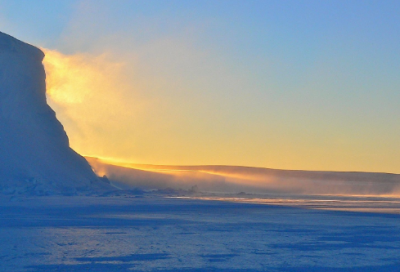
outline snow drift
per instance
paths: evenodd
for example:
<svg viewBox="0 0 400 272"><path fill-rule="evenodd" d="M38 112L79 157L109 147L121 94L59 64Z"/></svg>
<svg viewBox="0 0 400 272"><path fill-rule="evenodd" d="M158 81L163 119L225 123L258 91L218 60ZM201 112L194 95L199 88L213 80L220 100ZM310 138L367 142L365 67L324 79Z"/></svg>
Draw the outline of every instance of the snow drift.
<svg viewBox="0 0 400 272"><path fill-rule="evenodd" d="M69 146L69 140L61 124L56 118L55 113L48 105L46 101L46 87L45 80L46 76L42 62L44 55L42 51L33 46L20 41L6 34L0 32L0 189L12 191L18 188L39 188L44 191L49 190L61 192L73 192L81 188L88 188L99 180L85 159L72 150Z"/></svg>

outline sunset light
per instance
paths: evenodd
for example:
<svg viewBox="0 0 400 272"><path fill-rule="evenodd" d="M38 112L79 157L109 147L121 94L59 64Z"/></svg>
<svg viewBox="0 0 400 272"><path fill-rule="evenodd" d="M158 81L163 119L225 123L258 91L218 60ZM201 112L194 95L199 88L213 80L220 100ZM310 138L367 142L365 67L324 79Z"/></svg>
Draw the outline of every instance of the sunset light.
<svg viewBox="0 0 400 272"><path fill-rule="evenodd" d="M74 271L225 272L229 271L264 272L373 272L400 271L400 0L72 0L0 0L0 272Z"/></svg>

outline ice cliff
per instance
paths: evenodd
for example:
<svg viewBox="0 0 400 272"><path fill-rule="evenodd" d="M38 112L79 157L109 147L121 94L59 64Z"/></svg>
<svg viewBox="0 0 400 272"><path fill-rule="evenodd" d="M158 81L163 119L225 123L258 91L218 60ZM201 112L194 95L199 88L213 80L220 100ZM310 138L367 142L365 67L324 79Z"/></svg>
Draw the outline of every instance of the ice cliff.
<svg viewBox="0 0 400 272"><path fill-rule="evenodd" d="M96 186L98 179L85 159L70 148L68 138L61 124L56 118L55 113L48 105L46 101L46 86L45 81L46 77L42 61L45 55L40 49L0 32L0 191L8 191L12 193L19 190L26 191L32 190L43 193L50 192L72 193L78 190Z"/></svg>

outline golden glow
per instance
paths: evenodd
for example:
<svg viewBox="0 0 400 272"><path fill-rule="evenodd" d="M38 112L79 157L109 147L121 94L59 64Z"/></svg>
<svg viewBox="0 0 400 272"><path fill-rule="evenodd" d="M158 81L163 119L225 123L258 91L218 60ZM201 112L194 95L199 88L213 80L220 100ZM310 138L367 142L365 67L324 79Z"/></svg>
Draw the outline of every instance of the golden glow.
<svg viewBox="0 0 400 272"><path fill-rule="evenodd" d="M251 171L244 173L231 172L226 170L227 169L219 170L211 169L206 166L184 166L162 165L136 164L117 160L109 158L102 158L97 160L99 160L103 163L118 166L135 169L159 173L169 174L178 177L182 178L186 177L188 178L199 177L203 175L204 177L211 176L217 176L222 177L229 180L230 182L240 184L245 183L249 185L265 184L273 181L273 177L268 177L264 175L255 173L251 173ZM100 167L100 168L105 175L106 173L105 169ZM88 162L91 162L90 157Z"/></svg>
<svg viewBox="0 0 400 272"><path fill-rule="evenodd" d="M163 165L236 165L288 169L311 170L398 172L398 152L395 146L396 134L364 130L354 132L351 125L348 129L343 123L338 131L337 126L328 121L321 122L309 119L301 120L301 114L295 114L300 120L290 118L290 109L272 114L266 110L268 106L253 112L253 106L236 101L237 109L223 111L230 97L218 97L219 90L209 86L204 89L180 75L170 74L163 75L157 69L156 63L164 61L173 63L172 59L163 60L161 52L166 45L162 44L152 51L141 54L156 58L152 64L147 57L142 59L140 55L118 56L125 61L115 60L116 55L106 54L95 55L83 53L71 55L66 55L53 50L43 49L46 55L44 61L47 77L46 81L48 101L51 107L55 110L69 137L71 147L82 155L113 159L120 166L121 162L145 163ZM246 178L250 184L259 182L259 177L251 175ZM224 173L233 180L243 178L240 174ZM173 44L173 49L180 52L183 48ZM190 50L182 58L189 55L196 59ZM171 55L179 57L179 55L171 49ZM387 136L388 140L380 140L381 135ZM203 174L216 174L204 170Z"/></svg>
<svg viewBox="0 0 400 272"><path fill-rule="evenodd" d="M70 139L71 146L81 154L92 155L104 155L110 150L114 150L115 154L121 155L129 144L131 131L129 130L138 119L144 104L144 99L136 99L134 86L128 82L123 70L124 64L119 62L111 61L106 53L97 56L86 54L65 55L57 51L42 49L45 53L44 64L46 72L46 81L48 104L56 111L57 117L64 126ZM135 145L132 140L131 145ZM135 101L134 105L130 104Z"/></svg>
<svg viewBox="0 0 400 272"><path fill-rule="evenodd" d="M119 72L122 65L123 64L107 63L105 55L101 56L93 57L82 54L69 55L65 55L59 52L42 48L45 54L43 62L46 72L46 89L48 97L54 102L62 104L80 104L87 101L103 89L108 87L112 89L114 82L110 82L115 74ZM111 71L115 71L113 74L107 74ZM113 67L106 68L111 64Z"/></svg>
<svg viewBox="0 0 400 272"><path fill-rule="evenodd" d="M115 162L106 161L94 158L86 158L98 174L102 173L117 181L122 181L127 185L134 187L139 183L145 186L150 184L156 188L163 188L167 187L187 189L195 185L206 191L242 191L256 193L268 193L277 192L289 194L312 195L364 197L399 197L398 182L388 180L385 185L378 181L383 177L372 177L363 173L335 173L319 175L320 174L301 171L271 171L267 169L235 166L184 166L131 164L125 163L119 164Z"/></svg>

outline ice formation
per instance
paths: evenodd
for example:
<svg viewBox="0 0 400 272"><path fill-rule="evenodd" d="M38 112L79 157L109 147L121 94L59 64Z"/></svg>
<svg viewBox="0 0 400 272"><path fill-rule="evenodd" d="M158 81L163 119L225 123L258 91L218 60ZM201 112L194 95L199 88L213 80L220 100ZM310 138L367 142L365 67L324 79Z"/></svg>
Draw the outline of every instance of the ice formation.
<svg viewBox="0 0 400 272"><path fill-rule="evenodd" d="M12 193L16 191L32 191L44 193L52 191L56 192L71 193L84 188L89 188L97 183L98 179L85 159L69 147L69 141L62 125L56 118L55 113L48 105L46 99L46 76L42 61L45 55L40 49L0 32L0 190Z"/></svg>

